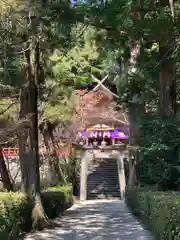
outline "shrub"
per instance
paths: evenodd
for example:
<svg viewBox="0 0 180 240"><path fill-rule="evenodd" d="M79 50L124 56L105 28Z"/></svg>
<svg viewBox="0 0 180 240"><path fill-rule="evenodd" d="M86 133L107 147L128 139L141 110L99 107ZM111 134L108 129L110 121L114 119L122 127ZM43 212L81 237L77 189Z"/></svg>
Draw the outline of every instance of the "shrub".
<svg viewBox="0 0 180 240"><path fill-rule="evenodd" d="M180 240L180 194L175 192L154 192L147 189L141 188L128 188L126 191L126 202L129 207L134 214L140 218L147 228L151 230L157 240Z"/></svg>
<svg viewBox="0 0 180 240"><path fill-rule="evenodd" d="M52 219L58 216L62 213L69 207L73 204L73 194L72 187L70 186L58 186L56 187L52 187L48 188L42 192L42 200L45 211L48 217Z"/></svg>
<svg viewBox="0 0 180 240"><path fill-rule="evenodd" d="M15 240L19 238L16 237L19 236L21 232L30 231L32 224L31 216L32 208L32 203L24 194L16 192L17 193L9 192L11 193L5 192L1 192L0 195L0 239L4 240L9 239L16 236ZM56 187L50 188L42 191L42 202L46 213L49 218L53 218L58 217L60 213L61 213L73 204L73 200L72 187L70 186L60 186Z"/></svg>
<svg viewBox="0 0 180 240"><path fill-rule="evenodd" d="M31 214L32 206L30 202L26 196L21 193L13 193L1 192L0 195L0 239L8 239L12 236L16 236L20 234L20 229L24 230L28 228L28 223L29 225L29 229L30 231L31 219Z"/></svg>

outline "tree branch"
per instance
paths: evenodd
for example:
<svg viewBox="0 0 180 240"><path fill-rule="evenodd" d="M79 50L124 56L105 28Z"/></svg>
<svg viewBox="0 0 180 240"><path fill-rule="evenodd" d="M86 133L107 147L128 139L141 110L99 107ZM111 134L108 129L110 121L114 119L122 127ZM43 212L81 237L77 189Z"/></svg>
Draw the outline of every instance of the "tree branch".
<svg viewBox="0 0 180 240"><path fill-rule="evenodd" d="M15 104L17 103L15 102L12 103L4 110L0 112L0 115L2 115L6 112Z"/></svg>

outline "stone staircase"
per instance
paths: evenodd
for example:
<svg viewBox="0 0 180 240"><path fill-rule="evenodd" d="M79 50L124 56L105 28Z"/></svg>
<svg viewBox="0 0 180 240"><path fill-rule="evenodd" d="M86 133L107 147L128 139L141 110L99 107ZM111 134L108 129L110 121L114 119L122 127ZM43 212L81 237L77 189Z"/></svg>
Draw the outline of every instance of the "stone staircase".
<svg viewBox="0 0 180 240"><path fill-rule="evenodd" d="M87 187L87 199L107 199L120 198L120 189L118 175L117 160L115 159L100 158L96 158L90 161L89 162L88 166Z"/></svg>

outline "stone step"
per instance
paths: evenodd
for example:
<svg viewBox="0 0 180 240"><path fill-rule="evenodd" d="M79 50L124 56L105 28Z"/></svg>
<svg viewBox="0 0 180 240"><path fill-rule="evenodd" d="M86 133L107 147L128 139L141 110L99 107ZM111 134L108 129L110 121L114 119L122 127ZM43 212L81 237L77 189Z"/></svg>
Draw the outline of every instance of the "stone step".
<svg viewBox="0 0 180 240"><path fill-rule="evenodd" d="M103 192L110 192L108 193L115 192L119 192L120 189L118 188L105 188L101 189L91 188L93 189L89 189L88 192L89 193Z"/></svg>
<svg viewBox="0 0 180 240"><path fill-rule="evenodd" d="M110 186L108 185L113 186L119 185L118 179L116 180L117 179L112 179L107 181L106 179L106 181L102 179L103 180L94 182L91 180L87 182L87 185L90 186L90 185L93 186L91 185L98 186L102 186L100 185L106 186L104 185Z"/></svg>
<svg viewBox="0 0 180 240"><path fill-rule="evenodd" d="M116 171L109 172L107 171L91 171L90 173L90 171L87 173L91 174L95 174L93 173L104 175L104 176L111 175L116 175L117 174L118 176L118 172Z"/></svg>
<svg viewBox="0 0 180 240"><path fill-rule="evenodd" d="M111 192L115 191L119 191L119 187L111 187L108 186L108 187L99 188L95 187L93 188L89 187L88 192L97 192L99 191L104 192L102 191L109 192L113 191Z"/></svg>
<svg viewBox="0 0 180 240"><path fill-rule="evenodd" d="M88 167L90 168L102 168L103 166L104 169L109 168L107 169L114 168L114 170L117 166L117 163L114 163L114 164L110 166L106 166L101 164L97 165L93 165L93 164Z"/></svg>
<svg viewBox="0 0 180 240"><path fill-rule="evenodd" d="M100 183L96 184L90 183L89 185L89 183L86 185L92 189L93 187L96 188L104 188L102 187L107 188L119 187L119 185L116 181L116 184L115 182L113 183L101 183L103 184Z"/></svg>
<svg viewBox="0 0 180 240"><path fill-rule="evenodd" d="M119 196L120 193L119 193L118 189L114 190L114 189L110 191L104 191L106 190L101 191L97 191L93 190L94 191L88 191L88 195L95 194L108 194L112 195L110 194L115 194Z"/></svg>
<svg viewBox="0 0 180 240"><path fill-rule="evenodd" d="M118 177L109 177L108 180L106 178L102 178L98 177L98 178L95 179L97 180L88 179L88 181L87 182L91 184L99 185L107 183L105 184L112 184L110 185L117 183L115 184L119 184L119 180Z"/></svg>
<svg viewBox="0 0 180 240"><path fill-rule="evenodd" d="M119 188L117 187L115 188L104 188L98 189L100 188L89 189L88 193L89 192L118 192L119 190Z"/></svg>
<svg viewBox="0 0 180 240"><path fill-rule="evenodd" d="M107 170L107 172L101 171L93 171L91 172L87 172L90 174L94 174L95 173L102 176L108 176L106 175L110 176L114 176L119 174L118 173L117 171L108 172Z"/></svg>
<svg viewBox="0 0 180 240"><path fill-rule="evenodd" d="M89 188L88 192L118 192L119 191L119 187L108 187L100 188L94 187L96 188Z"/></svg>
<svg viewBox="0 0 180 240"><path fill-rule="evenodd" d="M104 185L96 184L98 185L92 184L87 184L88 188L89 186L89 190L90 190L94 188L95 189L99 189L100 190L104 188L105 189L119 189L119 185L115 184L102 184Z"/></svg>
<svg viewBox="0 0 180 240"><path fill-rule="evenodd" d="M118 176L116 175L112 176L114 175L106 175L106 177L99 175L94 179L92 179L90 175L88 178L88 181L98 183L100 183L100 181L110 182L108 181L109 179L112 183L112 179L113 180L117 181L118 180Z"/></svg>
<svg viewBox="0 0 180 240"><path fill-rule="evenodd" d="M120 194L118 193L93 193L95 194L92 193L90 194L88 194L87 197L88 199L92 198L96 198L100 196L105 199L105 198L110 197L116 197L120 198Z"/></svg>
<svg viewBox="0 0 180 240"><path fill-rule="evenodd" d="M105 159L97 159L90 162L89 163L88 169L87 188L87 198L90 199L112 199L113 197L118 198L120 197L120 192L118 174L117 165L117 161L114 159L109 160Z"/></svg>
<svg viewBox="0 0 180 240"><path fill-rule="evenodd" d="M107 167L100 166L96 167L92 166L93 167L88 167L88 169L92 169L93 171L93 169L100 170L100 169L107 170L116 170L117 168L117 166L116 166L111 167L113 166L109 167L105 166Z"/></svg>
<svg viewBox="0 0 180 240"><path fill-rule="evenodd" d="M114 193L119 194L119 189L118 188L116 189L111 189L107 190L109 189L95 190L90 190L89 189L88 194L93 194L102 193L106 194L104 193L113 194Z"/></svg>
<svg viewBox="0 0 180 240"><path fill-rule="evenodd" d="M107 192L108 190L109 192L112 191L119 191L120 188L118 186L114 187L108 186L103 186L102 188L98 188L98 186L91 186L93 185L89 186L88 184L88 192L90 192L95 191L93 192L98 191L102 191L100 192L105 191Z"/></svg>
<svg viewBox="0 0 180 240"><path fill-rule="evenodd" d="M92 171L88 171L88 174L93 174L94 173L103 175L107 176L108 175L114 175L118 174L118 172L114 170L115 171L98 171L94 170Z"/></svg>
<svg viewBox="0 0 180 240"><path fill-rule="evenodd" d="M110 195L108 196L113 195L119 196L120 195L119 192L91 192L87 195L89 196L96 195Z"/></svg>
<svg viewBox="0 0 180 240"><path fill-rule="evenodd" d="M107 163L104 164L89 164L89 167L93 167L97 168L98 167L109 168L113 168L117 166L117 163L114 163L110 165L109 163L109 166L106 165Z"/></svg>
<svg viewBox="0 0 180 240"><path fill-rule="evenodd" d="M87 199L89 200L90 199L119 199L120 197L120 195L118 194L89 194L91 195L87 195Z"/></svg>
<svg viewBox="0 0 180 240"><path fill-rule="evenodd" d="M108 163L112 165L118 164L117 163L117 161L112 161L106 160L108 161L98 161L100 162L96 161L89 161L88 164L91 165L96 165L94 166L102 165L106 165L104 164Z"/></svg>
<svg viewBox="0 0 180 240"><path fill-rule="evenodd" d="M119 188L106 188L102 189L90 189L89 188L88 193L93 193L102 192L100 193L107 192L105 193L109 192L107 193L115 192L119 193Z"/></svg>
<svg viewBox="0 0 180 240"><path fill-rule="evenodd" d="M90 174L95 172L102 175L104 174L106 176L105 174L111 175L118 174L117 171L113 170L115 171L99 171L93 170L95 171L88 171L89 174L90 172Z"/></svg>
<svg viewBox="0 0 180 240"><path fill-rule="evenodd" d="M106 173L115 173L113 172L117 173L117 169L100 169L102 170L98 169L88 169L88 172L93 172L97 171L95 172Z"/></svg>
<svg viewBox="0 0 180 240"><path fill-rule="evenodd" d="M102 174L97 173L96 178L97 179L107 179L107 177L112 178L118 178L118 174L106 174L100 173ZM95 173L90 173L88 176L89 181L91 179L95 180L94 179L94 177Z"/></svg>

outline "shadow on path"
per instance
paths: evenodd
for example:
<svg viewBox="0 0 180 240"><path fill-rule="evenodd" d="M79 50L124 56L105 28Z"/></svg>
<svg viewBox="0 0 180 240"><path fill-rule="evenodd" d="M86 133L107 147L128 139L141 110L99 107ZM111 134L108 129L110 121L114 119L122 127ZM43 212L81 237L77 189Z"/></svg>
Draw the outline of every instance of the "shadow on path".
<svg viewBox="0 0 180 240"><path fill-rule="evenodd" d="M117 200L99 200L93 201L87 201L78 205L74 205L71 209L67 210L62 218L58 220L59 227L56 227L52 229L47 229L41 232L29 235L24 239L29 240L46 240L44 239L53 240L117 240L152 240L152 238L148 231L144 230L138 222L129 212L123 201Z"/></svg>

